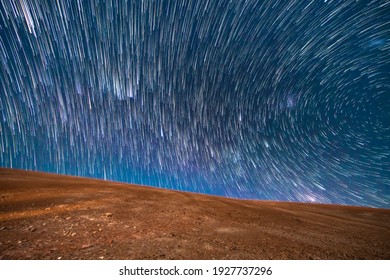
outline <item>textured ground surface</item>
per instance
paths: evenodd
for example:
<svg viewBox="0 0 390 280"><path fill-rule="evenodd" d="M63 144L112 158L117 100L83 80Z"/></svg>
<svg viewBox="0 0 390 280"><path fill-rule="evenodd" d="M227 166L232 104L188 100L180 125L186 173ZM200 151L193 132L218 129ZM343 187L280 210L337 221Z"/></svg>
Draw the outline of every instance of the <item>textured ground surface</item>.
<svg viewBox="0 0 390 280"><path fill-rule="evenodd" d="M390 259L390 210L328 205L236 200L231 199L171 191L103 181L7 169L0 169L0 259Z"/></svg>

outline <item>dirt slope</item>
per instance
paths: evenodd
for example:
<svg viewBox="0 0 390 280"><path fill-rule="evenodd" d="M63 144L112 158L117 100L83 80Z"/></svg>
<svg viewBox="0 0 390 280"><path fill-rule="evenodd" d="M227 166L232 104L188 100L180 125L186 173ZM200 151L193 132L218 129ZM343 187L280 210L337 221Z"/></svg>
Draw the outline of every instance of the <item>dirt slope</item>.
<svg viewBox="0 0 390 280"><path fill-rule="evenodd" d="M390 259L390 210L328 205L238 200L179 192L112 182L9 169L0 169L0 259Z"/></svg>

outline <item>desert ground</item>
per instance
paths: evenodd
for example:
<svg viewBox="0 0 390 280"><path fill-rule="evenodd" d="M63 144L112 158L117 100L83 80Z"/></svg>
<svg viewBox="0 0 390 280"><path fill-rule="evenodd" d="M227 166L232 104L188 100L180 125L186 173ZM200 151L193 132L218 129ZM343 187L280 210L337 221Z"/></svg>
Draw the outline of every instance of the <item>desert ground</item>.
<svg viewBox="0 0 390 280"><path fill-rule="evenodd" d="M211 196L92 179L0 168L0 259L196 259L390 259L390 210L347 206L265 201L250 201Z"/></svg>

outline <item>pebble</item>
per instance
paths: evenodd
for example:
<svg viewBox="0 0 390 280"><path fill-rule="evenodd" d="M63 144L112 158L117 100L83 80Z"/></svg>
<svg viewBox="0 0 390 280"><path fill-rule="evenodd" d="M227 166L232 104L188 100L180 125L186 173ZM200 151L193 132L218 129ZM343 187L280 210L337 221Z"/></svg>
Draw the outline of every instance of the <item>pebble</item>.
<svg viewBox="0 0 390 280"><path fill-rule="evenodd" d="M36 230L36 228L32 226L29 226L28 229L30 232L35 232Z"/></svg>

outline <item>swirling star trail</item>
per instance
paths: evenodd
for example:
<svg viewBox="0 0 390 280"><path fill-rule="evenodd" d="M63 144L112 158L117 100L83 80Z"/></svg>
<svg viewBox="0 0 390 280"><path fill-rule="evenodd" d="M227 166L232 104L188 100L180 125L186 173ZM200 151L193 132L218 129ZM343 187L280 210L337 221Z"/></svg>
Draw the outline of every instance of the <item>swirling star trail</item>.
<svg viewBox="0 0 390 280"><path fill-rule="evenodd" d="M390 1L242 0L131 1L77 0L2 0L0 6L0 124L1 166L107 179L231 197L390 207Z"/></svg>

